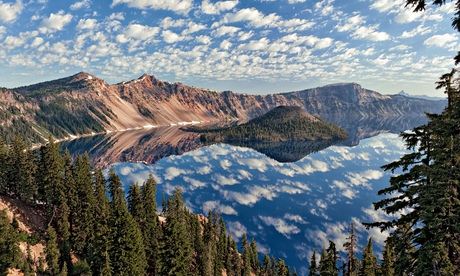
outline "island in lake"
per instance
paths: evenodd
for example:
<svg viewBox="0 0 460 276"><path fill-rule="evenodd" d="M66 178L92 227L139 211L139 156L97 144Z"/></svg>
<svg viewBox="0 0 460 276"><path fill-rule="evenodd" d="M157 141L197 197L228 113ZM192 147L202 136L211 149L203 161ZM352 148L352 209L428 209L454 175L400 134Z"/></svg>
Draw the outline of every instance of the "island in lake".
<svg viewBox="0 0 460 276"><path fill-rule="evenodd" d="M226 127L212 128L203 128L195 127L187 129L190 131L201 132L201 141L212 143L220 142L233 143L260 142L269 142L274 143L298 141L333 141L347 139L347 133L341 128L307 112L300 107L294 106L280 106L275 108L263 115L243 124Z"/></svg>

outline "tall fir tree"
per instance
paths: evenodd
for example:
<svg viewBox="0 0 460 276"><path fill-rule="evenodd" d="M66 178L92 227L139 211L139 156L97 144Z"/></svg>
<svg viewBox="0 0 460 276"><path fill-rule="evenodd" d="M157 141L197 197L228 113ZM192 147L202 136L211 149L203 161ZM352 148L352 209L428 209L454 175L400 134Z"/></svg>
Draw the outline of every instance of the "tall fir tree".
<svg viewBox="0 0 460 276"><path fill-rule="evenodd" d="M18 265L18 261L20 257L19 240L18 234L13 228L9 222L8 218L4 210L0 210L0 275L7 275L7 271L9 268L13 268Z"/></svg>
<svg viewBox="0 0 460 276"><path fill-rule="evenodd" d="M161 248L161 253L162 263L160 275L188 275L190 272L190 264L192 263L193 257L191 238L191 234L189 231L188 218L189 214L185 206L181 191L177 188L171 197L167 200L164 214L166 218L166 223L163 231L164 233Z"/></svg>
<svg viewBox="0 0 460 276"><path fill-rule="evenodd" d="M54 276L58 276L60 272L59 260L60 256L59 250L58 246L57 235L55 231L52 226L49 226L47 230L47 238L45 252L46 256L47 270L48 274Z"/></svg>
<svg viewBox="0 0 460 276"><path fill-rule="evenodd" d="M47 144L40 148L40 158L37 175L38 179L38 189L41 196L40 200L46 203L48 220L52 220L54 218L56 210L60 203L65 189L63 179L63 161L60 153L58 144L50 137Z"/></svg>
<svg viewBox="0 0 460 276"><path fill-rule="evenodd" d="M135 221L137 222L140 228L143 228L145 216L144 211L144 207L141 192L141 188L136 182L129 187L127 201L128 199L128 208Z"/></svg>
<svg viewBox="0 0 460 276"><path fill-rule="evenodd" d="M94 239L93 224L94 226L94 211L96 203L94 195L92 175L92 168L90 162L89 157L86 153L85 155L78 156L74 164L74 173L75 187L77 200L75 208L76 208L73 219L72 237L73 241L73 247L74 251L85 259L88 257L89 251L89 246Z"/></svg>
<svg viewBox="0 0 460 276"><path fill-rule="evenodd" d="M318 275L318 267L316 259L316 251L314 251L311 257L309 267L309 276L314 276Z"/></svg>
<svg viewBox="0 0 460 276"><path fill-rule="evenodd" d="M378 269L377 260L373 252L373 245L372 238L369 238L368 242L365 248L363 254L363 258L360 273L360 275L367 276L374 276L378 274Z"/></svg>
<svg viewBox="0 0 460 276"><path fill-rule="evenodd" d="M391 238L387 238L385 242L383 253L383 259L381 267L381 275L384 276L392 276L396 275L395 272L395 254L393 242Z"/></svg>
<svg viewBox="0 0 460 276"><path fill-rule="evenodd" d="M142 188L142 200L144 208L144 223L142 229L146 254L147 261L148 265L147 274L150 275L157 275L157 270L159 259L159 249L160 229L158 219L156 203L156 182L151 174L144 184Z"/></svg>
<svg viewBox="0 0 460 276"><path fill-rule="evenodd" d="M111 200L110 233L110 243L109 254L113 275L144 275L146 272L147 264L141 230L129 212L127 206L120 179L112 170L109 174L109 189Z"/></svg>
<svg viewBox="0 0 460 276"><path fill-rule="evenodd" d="M247 239L247 235L245 234L243 234L242 239L242 252L243 266L242 275L245 276L250 276L252 271L251 262L251 251L250 246Z"/></svg>
<svg viewBox="0 0 460 276"><path fill-rule="evenodd" d="M358 275L359 270L358 261L356 257L357 243L357 239L355 231L354 225L352 222L350 225L350 230L348 238L347 236L347 240L343 245L346 251L347 255L346 263L345 264L345 268L346 276L354 276Z"/></svg>
<svg viewBox="0 0 460 276"><path fill-rule="evenodd" d="M111 275L111 271L109 255L109 242L110 230L109 226L110 210L110 206L106 194L105 179L101 170L97 169L94 176L94 195L96 203L94 209L94 219L93 232L94 238L89 246L88 260L92 271L95 275L99 275L106 276Z"/></svg>
<svg viewBox="0 0 460 276"><path fill-rule="evenodd" d="M23 139L19 137L15 137L12 143L11 149L8 160L5 161L9 169L7 176L7 181L8 181L11 193L18 198L29 203L33 203L37 195L37 188L35 179L36 165L32 151L28 149L26 144Z"/></svg>

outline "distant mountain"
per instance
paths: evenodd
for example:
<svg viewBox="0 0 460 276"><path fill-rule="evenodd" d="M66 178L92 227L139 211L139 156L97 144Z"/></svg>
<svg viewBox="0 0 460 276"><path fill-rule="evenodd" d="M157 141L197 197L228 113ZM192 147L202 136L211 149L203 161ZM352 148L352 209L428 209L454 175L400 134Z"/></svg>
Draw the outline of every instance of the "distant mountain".
<svg viewBox="0 0 460 276"><path fill-rule="evenodd" d="M398 95L411 98L416 98L428 100L435 101L445 101L448 99L445 97L437 97L422 95L412 95L408 93L404 91L404 90L395 95Z"/></svg>
<svg viewBox="0 0 460 276"><path fill-rule="evenodd" d="M149 75L144 75L135 80L114 84L109 84L103 80L87 73L82 72L69 77L13 89L0 88L0 137L10 139L17 134L25 135L35 142L44 141L50 134L56 138L64 138L76 135L141 128L149 128L153 126L184 124L194 122L212 122L230 120L246 121L259 116L278 106L297 106L332 123L341 121L345 118L349 120L359 120L363 118L376 118L410 116L420 116L424 112L437 113L443 109L447 102L406 97L399 95L382 95L377 92L365 89L355 83L337 84L294 92L266 95L257 95L239 94L229 91L219 93L215 91L188 86L181 83L167 83Z"/></svg>
<svg viewBox="0 0 460 276"><path fill-rule="evenodd" d="M301 108L296 106L280 106L273 109L261 116L253 119L246 123L225 128L211 129L204 129L201 138L207 142L224 142L228 143L235 142L272 142L305 141L332 140L341 140L347 137L346 132L339 127L324 121L319 118L312 115Z"/></svg>

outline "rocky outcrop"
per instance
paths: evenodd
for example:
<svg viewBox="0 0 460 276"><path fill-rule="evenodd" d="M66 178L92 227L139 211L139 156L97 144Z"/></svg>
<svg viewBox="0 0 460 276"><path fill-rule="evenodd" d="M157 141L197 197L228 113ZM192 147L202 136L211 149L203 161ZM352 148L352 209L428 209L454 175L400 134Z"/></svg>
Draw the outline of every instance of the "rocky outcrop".
<svg viewBox="0 0 460 276"><path fill-rule="evenodd" d="M338 122L344 118L353 120L371 117L418 116L424 112L437 113L445 107L445 101L434 101L397 95L382 95L377 92L365 89L356 83L337 84L294 92L266 95L257 95L239 94L228 91L220 93L206 89L197 88L178 83L167 83L149 75L144 75L135 80L114 84L110 84L92 75L82 72L70 77L18 88L0 90L0 135L9 139L15 134L22 134L37 142L51 135L57 138L69 137L76 135L158 126L182 124L196 122L206 122L228 120L240 120L244 121L257 117L278 106L300 106L310 113L332 122Z"/></svg>

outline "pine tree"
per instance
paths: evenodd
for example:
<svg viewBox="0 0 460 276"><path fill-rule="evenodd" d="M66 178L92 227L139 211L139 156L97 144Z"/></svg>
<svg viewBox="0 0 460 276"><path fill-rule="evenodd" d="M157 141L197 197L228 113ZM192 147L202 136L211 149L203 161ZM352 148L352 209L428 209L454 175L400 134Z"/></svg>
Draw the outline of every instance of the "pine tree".
<svg viewBox="0 0 460 276"><path fill-rule="evenodd" d="M71 264L71 243L70 239L71 235L70 230L70 224L69 220L70 210L66 202L67 201L62 201L57 211L57 219L56 221L58 242L59 246L60 254L60 265L65 264L66 266Z"/></svg>
<svg viewBox="0 0 460 276"><path fill-rule="evenodd" d="M26 144L21 137L15 137L12 144L8 160L5 160L9 170L7 174L7 180L9 184L11 193L16 197L29 203L32 203L36 197L37 193L37 188L35 178L36 167L34 161L34 157L31 151L29 151Z"/></svg>
<svg viewBox="0 0 460 276"><path fill-rule="evenodd" d="M134 220L128 210L125 198L123 192L120 179L112 170L109 175L109 189L111 200L110 233L110 244L109 255L111 263L112 271L114 275L144 275L146 271L147 265L144 246L141 232L138 225Z"/></svg>
<svg viewBox="0 0 460 276"><path fill-rule="evenodd" d="M142 188L142 199L144 211L144 223L142 229L146 254L147 261L148 265L147 274L150 275L156 275L157 268L159 260L159 250L160 228L158 224L158 219L156 203L156 184L154 179L151 174L144 184Z"/></svg>
<svg viewBox="0 0 460 276"><path fill-rule="evenodd" d="M337 276L338 274L338 270L336 265L337 263L337 253L335 244L331 241L329 241L329 246L327 250L323 250L320 261L319 271L321 276Z"/></svg>
<svg viewBox="0 0 460 276"><path fill-rule="evenodd" d="M59 147L50 136L48 143L40 148L40 158L37 178L38 176L38 189L41 196L41 200L46 203L48 219L50 220L54 218L55 212L61 201L61 198L64 192L63 179L63 162L59 151Z"/></svg>
<svg viewBox="0 0 460 276"><path fill-rule="evenodd" d="M188 219L189 214L185 206L181 191L176 189L171 198L167 201L164 213L166 220L163 232L164 232L161 248L161 253L162 263L160 275L186 275L189 273L190 265L193 260L191 242L191 238L189 230Z"/></svg>
<svg viewBox="0 0 460 276"><path fill-rule="evenodd" d="M370 237L363 253L363 257L360 275L367 276L373 276L377 275L378 269L377 264L377 260L373 252L373 245L372 240Z"/></svg>
<svg viewBox="0 0 460 276"><path fill-rule="evenodd" d="M18 264L19 256L20 258L19 240L18 236L16 232L11 225L4 210L0 210L0 275L6 275L6 271L10 268L14 267Z"/></svg>
<svg viewBox="0 0 460 276"><path fill-rule="evenodd" d="M72 233L73 247L76 253L83 257L85 260L88 256L89 244L93 241L94 237L93 224L94 226L94 210L96 205L93 188L93 183L91 170L92 170L90 163L89 156L86 154L77 158L74 165L74 177L76 190L77 202L75 207L76 209L74 213Z"/></svg>
<svg viewBox="0 0 460 276"><path fill-rule="evenodd" d="M314 251L311 257L310 263L309 266L309 276L313 276L318 275L318 267L316 261L316 252Z"/></svg>
<svg viewBox="0 0 460 276"><path fill-rule="evenodd" d="M217 255L215 267L215 275L221 275L224 268L225 268L225 264L228 257L228 253L227 234L225 223L222 217L220 217L219 220L219 235L217 243Z"/></svg>
<svg viewBox="0 0 460 276"><path fill-rule="evenodd" d="M56 276L59 275L60 270L59 265L59 261L60 255L57 242L57 236L55 231L50 225L47 230L47 239L45 251L46 257L46 261L48 266L47 271L50 275Z"/></svg>
<svg viewBox="0 0 460 276"><path fill-rule="evenodd" d="M141 193L141 189L137 183L133 183L130 187L128 191L128 208L135 221L138 223L139 227L143 228L144 220L145 218L143 202Z"/></svg>
<svg viewBox="0 0 460 276"><path fill-rule="evenodd" d="M91 269L95 275L105 275L103 276L111 275L110 261L109 256L109 239L110 231L109 227L110 207L108 200L106 196L105 181L102 171L99 169L95 171L94 184L94 195L96 203L94 209L94 223L93 227L94 231L94 238L92 242L89 246L89 256L88 258Z"/></svg>
<svg viewBox="0 0 460 276"><path fill-rule="evenodd" d="M395 272L395 255L393 242L391 238L388 238L385 242L385 244L383 254L383 259L381 271L381 275L384 276L392 276L396 275Z"/></svg>
<svg viewBox="0 0 460 276"><path fill-rule="evenodd" d="M250 276L251 274L252 269L251 268L251 257L250 246L248 243L246 234L243 234L242 239L242 252L243 264L243 268L242 275L245 276Z"/></svg>
<svg viewBox="0 0 460 276"><path fill-rule="evenodd" d="M349 236L347 238L347 242L343 245L347 253L346 268L346 275L349 276L354 276L358 275L359 270L358 269L358 262L355 255L357 248L357 238L355 232L354 225L355 224L351 223Z"/></svg>
<svg viewBox="0 0 460 276"><path fill-rule="evenodd" d="M285 260L279 259L276 266L277 268L277 275L280 276L289 276L289 270L284 261Z"/></svg>
<svg viewBox="0 0 460 276"><path fill-rule="evenodd" d="M9 154L9 148L5 142L0 137L0 194L8 194L10 184L8 180L9 162L10 159Z"/></svg>
<svg viewBox="0 0 460 276"><path fill-rule="evenodd" d="M258 256L257 245L254 239L252 239L250 245L251 264L252 270L257 274L259 266L259 261Z"/></svg>

